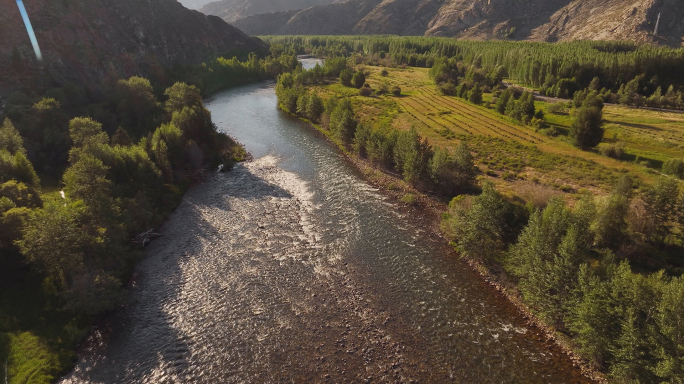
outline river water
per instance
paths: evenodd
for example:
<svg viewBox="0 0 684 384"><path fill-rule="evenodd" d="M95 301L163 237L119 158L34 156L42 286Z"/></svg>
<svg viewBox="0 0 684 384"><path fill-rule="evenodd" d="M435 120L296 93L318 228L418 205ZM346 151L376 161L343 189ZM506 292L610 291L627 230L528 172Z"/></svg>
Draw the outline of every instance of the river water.
<svg viewBox="0 0 684 384"><path fill-rule="evenodd" d="M415 212L404 210L364 181L338 150L310 127L277 110L273 83L262 83L221 92L206 103L218 127L245 145L255 160L237 166L229 173L212 175L204 184L193 187L161 231L166 235L150 245L147 257L139 264L131 288L131 302L88 338L75 369L62 383L301 383L305 382L540 383L586 382L566 357L542 341L534 330L525 325L511 305L470 270Z"/></svg>

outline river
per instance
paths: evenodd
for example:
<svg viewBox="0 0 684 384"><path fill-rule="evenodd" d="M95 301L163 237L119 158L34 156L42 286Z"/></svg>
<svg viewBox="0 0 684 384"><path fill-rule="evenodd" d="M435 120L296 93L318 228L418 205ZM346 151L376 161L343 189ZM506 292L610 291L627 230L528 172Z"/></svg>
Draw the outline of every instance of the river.
<svg viewBox="0 0 684 384"><path fill-rule="evenodd" d="M586 382L571 362L526 325L514 308L463 263L417 212L404 209L367 183L332 144L310 127L277 110L273 83L262 83L224 91L206 102L218 127L244 144L255 159L224 174L215 174L205 182L192 188L161 231L165 236L151 244L131 283L129 304L92 334L82 348L76 368L61 381L65 383L292 383L315 382L346 383L378 382L463 383L545 383Z"/></svg>

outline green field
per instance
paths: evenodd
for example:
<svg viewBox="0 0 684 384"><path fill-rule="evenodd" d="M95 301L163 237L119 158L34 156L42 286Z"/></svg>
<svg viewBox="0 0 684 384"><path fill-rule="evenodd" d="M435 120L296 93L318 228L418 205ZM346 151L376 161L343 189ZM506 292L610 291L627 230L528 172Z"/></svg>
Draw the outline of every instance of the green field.
<svg viewBox="0 0 684 384"><path fill-rule="evenodd" d="M597 151L583 151L572 146L566 136L573 119L568 113L556 115L545 112L545 124L559 128L560 136L551 137L499 114L487 104L492 94L484 94L485 106L478 106L456 97L444 96L436 89L425 68L390 68L366 66L362 70L370 73L367 82L376 90L384 83L391 87L397 85L403 90L400 97L390 95L367 97L359 96L356 89L333 84L315 86L322 97L341 96L352 97L355 111L361 120L377 127L389 125L402 130L413 127L434 146L453 147L462 139L470 143L482 172L495 181L499 189L524 198L532 189L536 193L569 193L587 190L599 194L605 193L622 174L630 173L646 184L652 183L663 162L671 158L684 158L684 115L671 112L662 112L609 105L605 107L604 114L606 133L604 143L622 142L625 146L626 158L621 161L604 156ZM536 107L545 111L548 107L547 102L537 101ZM390 73L386 78L380 75L384 68Z"/></svg>

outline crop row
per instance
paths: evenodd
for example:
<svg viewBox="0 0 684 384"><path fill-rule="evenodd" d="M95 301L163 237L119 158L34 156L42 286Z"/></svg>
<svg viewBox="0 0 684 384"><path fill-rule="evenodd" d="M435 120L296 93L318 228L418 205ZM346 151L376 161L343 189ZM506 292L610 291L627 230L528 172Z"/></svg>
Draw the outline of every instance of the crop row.
<svg viewBox="0 0 684 384"><path fill-rule="evenodd" d="M513 127L500 122L493 118L482 113L479 109L468 104L455 99L436 95L434 94L423 95L431 99L432 101L449 108L455 109L462 113L472 117L477 116L477 120L485 121L493 129L502 131L520 140L532 143L540 143L545 141L531 133L516 129Z"/></svg>

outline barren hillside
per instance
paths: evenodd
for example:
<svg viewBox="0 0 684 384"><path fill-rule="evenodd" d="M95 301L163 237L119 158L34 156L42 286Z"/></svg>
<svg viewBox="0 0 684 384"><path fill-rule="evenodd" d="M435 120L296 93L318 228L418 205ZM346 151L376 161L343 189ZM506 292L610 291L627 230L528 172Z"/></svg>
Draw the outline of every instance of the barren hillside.
<svg viewBox="0 0 684 384"><path fill-rule="evenodd" d="M522 0L350 0L345 3L319 6L297 12L263 15L258 15L235 21L234 25L249 34L382 34L448 36L481 40L496 39L562 41L583 39L608 40L631 40L641 42L653 42L671 45L681 45L684 34L684 5L678 0L546 0L542 1ZM661 18L658 36L653 36L656 21L660 12Z"/></svg>

